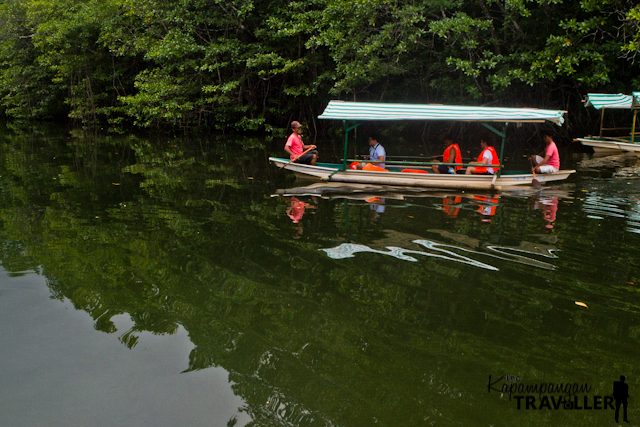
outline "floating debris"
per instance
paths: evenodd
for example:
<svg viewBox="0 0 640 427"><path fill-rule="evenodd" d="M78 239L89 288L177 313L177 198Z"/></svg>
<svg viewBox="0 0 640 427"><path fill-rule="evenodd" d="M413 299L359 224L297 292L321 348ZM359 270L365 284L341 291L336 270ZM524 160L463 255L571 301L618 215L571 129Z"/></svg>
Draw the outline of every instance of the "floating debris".
<svg viewBox="0 0 640 427"><path fill-rule="evenodd" d="M585 304L585 303L577 301L575 301L575 304L579 306L581 306L587 308L589 307Z"/></svg>

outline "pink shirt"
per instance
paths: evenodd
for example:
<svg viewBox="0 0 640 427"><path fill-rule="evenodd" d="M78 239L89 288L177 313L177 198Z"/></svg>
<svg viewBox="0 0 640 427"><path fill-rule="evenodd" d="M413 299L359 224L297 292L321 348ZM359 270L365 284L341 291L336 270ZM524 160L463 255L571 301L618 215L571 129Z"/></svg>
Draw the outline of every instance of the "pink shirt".
<svg viewBox="0 0 640 427"><path fill-rule="evenodd" d="M546 147L545 152L545 156L548 155L550 156L548 162L547 160L547 164L559 170L560 169L560 165L559 156L556 144L553 141Z"/></svg>
<svg viewBox="0 0 640 427"><path fill-rule="evenodd" d="M290 147L291 152L296 156L300 156L303 152L303 143L302 139L298 134L292 133L289 137L284 147ZM289 156L292 160L296 157L293 156Z"/></svg>

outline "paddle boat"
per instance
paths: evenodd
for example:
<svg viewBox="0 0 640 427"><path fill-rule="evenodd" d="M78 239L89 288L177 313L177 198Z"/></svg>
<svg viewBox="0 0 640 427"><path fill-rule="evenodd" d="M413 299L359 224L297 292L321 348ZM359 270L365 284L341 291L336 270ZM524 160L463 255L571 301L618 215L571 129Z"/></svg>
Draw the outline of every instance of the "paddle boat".
<svg viewBox="0 0 640 427"><path fill-rule="evenodd" d="M637 114L640 109L640 92L633 92L633 95L615 94L603 94L589 93L584 101L586 107L592 107L602 111L600 123L600 131L598 136L589 136L582 138L576 138L582 145L592 147L597 154L619 154L625 152L631 152L640 158L640 133L635 132ZM606 109L613 110L626 110L633 111L633 119L631 128L604 128L604 117ZM604 131L613 131L630 130L630 134L619 136L605 136Z"/></svg>
<svg viewBox="0 0 640 427"><path fill-rule="evenodd" d="M564 121L564 111L527 108L510 108L455 106L435 104L409 104L350 102L332 100L318 119L342 120L345 132L344 157L341 164L317 162L314 166L292 162L285 158L270 157L269 160L277 166L293 172L297 177L332 182L354 183L380 185L430 187L452 189L468 189L501 191L503 187L508 187L532 184L536 178L539 183L563 180L570 176L576 170L562 170L552 173L534 175L529 171L503 171L502 166L493 166L498 171L493 175L484 175L442 174L428 173L434 162L414 162L386 160L386 171L350 169L348 163L356 160L347 158L348 136L350 132L365 121L398 120L433 120L478 122L502 138L499 160L502 165L507 126L511 123L540 123L549 122L561 126ZM437 163L443 165L470 166L464 163ZM503 123L502 132L490 124Z"/></svg>

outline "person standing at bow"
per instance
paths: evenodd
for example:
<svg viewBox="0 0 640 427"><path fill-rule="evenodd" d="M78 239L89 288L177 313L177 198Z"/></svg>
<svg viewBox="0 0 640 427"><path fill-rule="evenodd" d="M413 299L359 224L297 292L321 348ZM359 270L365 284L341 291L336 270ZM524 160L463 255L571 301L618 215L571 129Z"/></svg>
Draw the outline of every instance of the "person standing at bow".
<svg viewBox="0 0 640 427"><path fill-rule="evenodd" d="M315 145L304 145L301 137L302 125L296 121L291 122L292 133L285 144L284 150L290 155L290 159L295 163L300 163L304 164L315 165L317 158L317 152ZM304 152L310 149L312 149L305 153Z"/></svg>
<svg viewBox="0 0 640 427"><path fill-rule="evenodd" d="M495 166L499 166L499 158L495 150L485 139L481 139L481 144L482 151L476 162L470 163L473 165L479 165L477 166L469 166L466 171L466 174L477 174L494 175L495 173ZM489 165L494 166L494 167L490 167Z"/></svg>
<svg viewBox="0 0 640 427"><path fill-rule="evenodd" d="M530 156L530 161L534 161L534 165L531 170L539 173L549 173L558 172L560 168L560 164L558 150L551 134L546 133L544 136L545 147L544 151L534 156Z"/></svg>
<svg viewBox="0 0 640 427"><path fill-rule="evenodd" d="M443 156L443 163L462 163L461 152L458 144L454 143L452 138L447 137L443 139L445 148ZM440 165L432 165L432 169L434 173L449 174L455 174L458 170L462 169L462 166Z"/></svg>

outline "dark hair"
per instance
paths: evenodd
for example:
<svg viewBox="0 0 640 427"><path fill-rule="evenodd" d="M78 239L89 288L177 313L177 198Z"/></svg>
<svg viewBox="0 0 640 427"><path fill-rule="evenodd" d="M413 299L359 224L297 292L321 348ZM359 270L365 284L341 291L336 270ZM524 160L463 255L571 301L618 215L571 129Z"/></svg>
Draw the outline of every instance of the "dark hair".
<svg viewBox="0 0 640 427"><path fill-rule="evenodd" d="M380 136L379 132L375 131L372 131L368 133L368 138L370 138L379 142L380 140Z"/></svg>
<svg viewBox="0 0 640 427"><path fill-rule="evenodd" d="M485 133L481 135L481 140L483 140L489 145L493 146L495 143L495 139L493 135L494 134L487 133Z"/></svg>

